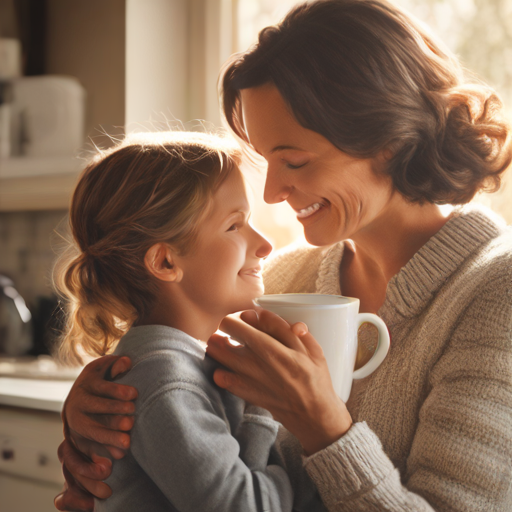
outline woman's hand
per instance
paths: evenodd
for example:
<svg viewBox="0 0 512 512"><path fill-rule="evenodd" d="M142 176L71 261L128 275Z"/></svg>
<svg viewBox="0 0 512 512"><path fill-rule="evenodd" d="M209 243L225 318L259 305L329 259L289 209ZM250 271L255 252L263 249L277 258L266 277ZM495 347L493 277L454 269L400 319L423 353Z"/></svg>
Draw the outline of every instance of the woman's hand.
<svg viewBox="0 0 512 512"><path fill-rule="evenodd" d="M321 348L302 322L291 326L284 320L271 312L259 309L257 314L254 310L243 312L239 318L229 317L223 320L220 329L242 344L236 347L225 337L214 335L209 339L207 353L229 370L219 369L213 374L216 384L252 404L265 408L299 440L306 454L310 455L330 445L344 435L353 422L345 405L334 391L326 361Z"/></svg>
<svg viewBox="0 0 512 512"><path fill-rule="evenodd" d="M66 481L65 489L55 500L55 506L60 510L93 510L93 496L105 499L111 494L110 487L102 482L111 472L111 461L105 455L118 459L123 457L130 444L129 434L124 433L132 428L134 419L135 406L132 401L138 396L135 388L108 381L107 377L114 378L129 370L132 362L127 357L105 356L88 364L77 378L65 402L62 413L65 439L58 449L59 459L63 465L63 471Z"/></svg>
<svg viewBox="0 0 512 512"><path fill-rule="evenodd" d="M63 473L65 477L65 485L62 493L55 498L54 504L57 509L63 511L92 511L94 507L94 496L104 499L111 495L111 490L109 486L101 481L110 476L111 470L111 463L110 459L93 456L94 463L91 463L73 444L70 440L64 439L58 449L58 455L63 467Z"/></svg>
<svg viewBox="0 0 512 512"><path fill-rule="evenodd" d="M112 457L117 459L123 457L130 444L129 434L125 433L133 427L135 408L133 401L137 396L136 388L118 384L105 379L115 377L129 370L132 363L128 357L105 356L89 363L83 370L76 380L65 402L62 413L64 425L73 440L79 436L105 446Z"/></svg>

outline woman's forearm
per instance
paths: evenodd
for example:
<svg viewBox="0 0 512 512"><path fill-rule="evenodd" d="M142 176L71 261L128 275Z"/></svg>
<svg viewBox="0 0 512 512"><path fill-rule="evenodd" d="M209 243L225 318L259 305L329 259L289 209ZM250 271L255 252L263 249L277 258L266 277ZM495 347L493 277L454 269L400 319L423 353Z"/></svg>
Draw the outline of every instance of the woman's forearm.
<svg viewBox="0 0 512 512"><path fill-rule="evenodd" d="M322 500L330 512L378 512L434 512L434 508L420 495L410 491L401 482L399 471L385 453L378 438L365 423L355 423L344 437L324 450L304 459L304 466L320 493Z"/></svg>

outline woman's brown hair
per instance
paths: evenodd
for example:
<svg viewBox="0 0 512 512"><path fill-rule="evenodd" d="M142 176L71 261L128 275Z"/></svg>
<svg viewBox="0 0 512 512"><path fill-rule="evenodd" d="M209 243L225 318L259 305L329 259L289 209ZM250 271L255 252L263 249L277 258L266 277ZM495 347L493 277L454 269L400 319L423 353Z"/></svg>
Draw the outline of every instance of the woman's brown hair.
<svg viewBox="0 0 512 512"><path fill-rule="evenodd" d="M240 90L271 82L275 85L301 125L324 136L339 149L353 156L364 158L373 157L383 150L389 150L393 156L387 169L397 190L410 201L460 204L468 202L479 189L498 190L501 175L511 162L511 141L509 127L501 117L501 103L494 91L480 84L467 85L458 61L417 23L396 7L384 1L372 0L321 0L296 6L278 25L265 28L260 32L258 43L246 53L235 55L228 63L221 78L221 94L224 113L230 127L244 142L249 143L241 111Z"/></svg>
<svg viewBox="0 0 512 512"><path fill-rule="evenodd" d="M146 251L155 243L166 242L182 255L192 250L198 225L207 213L214 193L230 172L239 166L240 152L236 143L226 138L198 133L174 132L129 135L117 146L99 155L84 170L74 192L70 210L70 225L73 243L58 261L54 274L57 288L66 301L67 321L59 355L69 362L81 362L80 352L95 356L103 355L111 351L122 336L131 326L148 314L155 298L156 284L144 265Z"/></svg>

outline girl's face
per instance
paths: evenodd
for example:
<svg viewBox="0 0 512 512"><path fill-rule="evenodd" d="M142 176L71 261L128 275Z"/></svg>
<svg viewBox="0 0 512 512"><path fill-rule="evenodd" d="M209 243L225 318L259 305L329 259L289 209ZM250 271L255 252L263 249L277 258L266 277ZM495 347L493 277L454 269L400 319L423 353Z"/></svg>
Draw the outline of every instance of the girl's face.
<svg viewBox="0 0 512 512"><path fill-rule="evenodd" d="M391 178L383 172L386 162L383 156L365 159L355 158L341 151L319 133L307 129L300 125L293 115L276 87L269 83L258 87L241 90L244 121L251 145L269 162L264 194L266 203L277 203L286 200L297 213L297 218L303 225L306 238L313 245L326 245L352 237L380 217L387 208L394 194Z"/></svg>
<svg viewBox="0 0 512 512"><path fill-rule="evenodd" d="M187 294L204 312L223 315L254 307L252 301L263 294L260 260L270 254L273 246L249 224L250 209L246 194L245 187L240 171L234 169L220 186L214 195L212 208L200 226L196 243L187 254L178 259L177 263L183 270L182 287Z"/></svg>

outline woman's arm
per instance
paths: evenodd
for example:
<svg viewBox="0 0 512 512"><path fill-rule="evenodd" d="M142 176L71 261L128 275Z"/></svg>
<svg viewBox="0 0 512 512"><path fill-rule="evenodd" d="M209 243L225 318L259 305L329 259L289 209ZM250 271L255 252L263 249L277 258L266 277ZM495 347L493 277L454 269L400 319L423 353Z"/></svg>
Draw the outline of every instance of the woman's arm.
<svg viewBox="0 0 512 512"><path fill-rule="evenodd" d="M86 366L76 380L65 402L62 413L65 439L60 445L58 455L63 467L66 484L63 492L55 498L55 505L58 510L93 510L93 496L106 499L111 493L109 486L103 482L111 473L111 462L109 458L98 456L106 451L114 458L122 458L130 443L129 431L133 425L133 416L135 407L132 401L138 396L135 388L110 382L107 378L114 378L128 371L132 365L128 357L106 356L93 361Z"/></svg>
<svg viewBox="0 0 512 512"><path fill-rule="evenodd" d="M493 283L486 294L484 289L480 296L489 312L489 302L494 295L496 310L508 308L509 321L490 337L475 329L473 339L467 339L468 323L473 318L480 318L481 304L472 304L459 324L448 347L432 373L432 388L420 412L419 422L407 464L406 480L402 481L400 473L386 454L378 438L366 423L357 423L332 443L316 452L303 460L329 511L376 511L427 512L446 510L493 510L505 512L510 504L510 482L512 478L511 450L512 442L511 408L512 384L511 304L504 304L505 293L496 293L497 284ZM302 361L294 356L286 356L280 343L269 339L268 333L280 340L278 320L265 313L258 319L247 313L242 316L250 325L231 319L223 324L222 329L246 346L237 348L218 336L211 340L208 352L233 372L218 370L215 382L234 393L268 409L308 447L316 425L318 437L327 441L331 435L324 433L325 414L312 404L312 397L317 397L325 407L338 407L335 400L328 401L322 395L322 377L317 366L306 364L297 370L289 360ZM433 424L445 426L432 438ZM274 373L291 374L286 378L276 381ZM476 350L482 357L468 357L469 350ZM498 368L490 366L489 361L501 361ZM289 423L291 417L305 425ZM310 355L316 349L311 344ZM496 416L496 402L500 413Z"/></svg>

